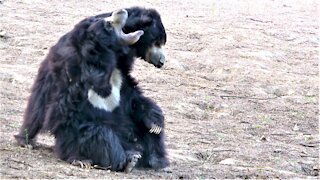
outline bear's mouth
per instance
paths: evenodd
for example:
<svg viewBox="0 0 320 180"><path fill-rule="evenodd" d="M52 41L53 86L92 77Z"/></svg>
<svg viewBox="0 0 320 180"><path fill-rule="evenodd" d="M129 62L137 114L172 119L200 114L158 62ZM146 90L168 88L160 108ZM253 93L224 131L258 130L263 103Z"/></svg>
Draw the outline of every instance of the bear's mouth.
<svg viewBox="0 0 320 180"><path fill-rule="evenodd" d="M161 46L160 47L153 45L152 47L147 50L146 57L146 61L154 65L155 67L160 68L164 65L165 61L165 56L163 50Z"/></svg>

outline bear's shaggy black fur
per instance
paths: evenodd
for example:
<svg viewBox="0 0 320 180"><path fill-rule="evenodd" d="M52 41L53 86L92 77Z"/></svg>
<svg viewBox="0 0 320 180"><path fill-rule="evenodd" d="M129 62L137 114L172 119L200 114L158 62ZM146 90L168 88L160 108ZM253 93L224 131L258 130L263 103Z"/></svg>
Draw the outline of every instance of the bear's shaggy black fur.
<svg viewBox="0 0 320 180"><path fill-rule="evenodd" d="M71 163L82 161L90 162L98 165L106 167L110 166L111 170L122 170L135 158L133 153L124 149L122 144L127 141L121 141L121 137L128 135L128 130L124 127L132 127L122 125L122 121L117 119L113 120L113 116L111 112L105 112L92 107L88 101L87 93L89 88L93 88L98 93L103 96L110 95L110 80L111 72L115 69L118 57L128 51L119 44L117 37L111 25L106 23L104 20L95 18L88 18L79 23L72 31L61 38L57 44L51 48L39 71L40 76L43 69L45 72L45 79L37 79L34 85L32 95L27 108L32 108L31 112L27 109L26 117L32 116L37 118L39 112L35 108L34 103L42 104L41 100L45 100L45 116L44 121L41 121L43 131L50 131L55 137L55 151L60 158ZM35 125L30 122L31 128ZM22 136L18 134L17 139ZM48 97L42 97L43 94Z"/></svg>
<svg viewBox="0 0 320 180"><path fill-rule="evenodd" d="M139 141L135 144L143 147L142 157L138 162L138 167L149 167L155 169L165 168L170 164L166 156L166 152L164 142L164 118L160 107L150 99L144 96L133 77L129 74L132 68L134 58L130 58L126 60L119 60L117 66L120 69L125 80L124 81L121 88L121 107L124 108L124 114L134 122L137 128L133 130L137 130L133 133L138 136ZM161 51L153 50L151 48L160 49L166 42L166 33L159 14L155 9L146 9L138 7L135 7L127 9L129 16L123 31L127 33L139 30L143 30L145 35L142 35L138 42L130 46L131 51L135 57L140 57L153 64L157 67L160 67L164 64L160 61L163 55ZM149 132L153 125L159 126L162 130L159 134ZM97 15L96 17L106 17L110 16L110 13ZM155 55L148 57L150 49Z"/></svg>
<svg viewBox="0 0 320 180"><path fill-rule="evenodd" d="M54 134L56 139L55 150L60 158L69 162L85 161L105 167L109 166L113 170L123 170L133 158L137 158L135 151L141 153L142 157L138 162L139 167L163 168L169 165L164 144L164 120L161 109L150 99L143 96L135 80L129 75L134 61L133 56L146 57L143 52L148 53L139 48L148 49L149 47L132 45L129 49L118 45L112 34L107 36L109 44L103 44L103 38L90 35L87 31L99 34L101 23L100 18L108 16L108 13L91 18L88 18L77 25L74 30L62 37L56 45L52 47L47 57L41 65L25 112L24 121L19 134L15 136L20 145L33 145L36 136L40 130L49 131ZM146 34L139 39L152 45L165 44L166 36L159 14L155 11L139 8L127 9L130 15L125 28L129 33L142 28ZM121 98L119 107L110 112L93 107L87 99L89 87L103 97L110 95L110 72L113 68L119 69L122 77ZM161 127L162 131L158 134L148 132L155 125ZM140 21L133 21L135 14L139 14ZM92 43L95 39L99 42Z"/></svg>
<svg viewBox="0 0 320 180"><path fill-rule="evenodd" d="M24 116L24 120L19 134L15 136L19 145L34 145L34 139L41 129L42 129L48 107L52 101L54 95L61 89L66 89L81 79L81 73L86 73L88 74L94 63L99 64L103 64L100 69L104 68L110 71L115 67L116 59L116 53L110 49L106 49L109 53L105 53L104 61L101 60L101 54L95 54L96 49L92 45L92 43L84 44L84 41L92 37L92 41L96 41L95 37L93 36L94 30L101 30L98 28L94 29L93 27L103 26L102 21L96 22L98 18L87 18L76 25L72 31L61 37L57 44L51 48L49 53L46 58L41 64L35 81L31 90L31 93ZM104 46L109 46L115 48L120 46L113 45L118 43L115 34L107 35L108 41L105 42ZM81 72L80 62L86 55L89 60L87 66L90 68L82 68L88 70L85 72ZM107 83L101 83L101 88L110 89L109 84ZM91 25L92 30L89 34L87 31ZM97 80L102 80L102 78L98 78ZM94 79L92 75L90 79ZM84 62L82 65L86 65ZM106 75L106 73L100 75Z"/></svg>

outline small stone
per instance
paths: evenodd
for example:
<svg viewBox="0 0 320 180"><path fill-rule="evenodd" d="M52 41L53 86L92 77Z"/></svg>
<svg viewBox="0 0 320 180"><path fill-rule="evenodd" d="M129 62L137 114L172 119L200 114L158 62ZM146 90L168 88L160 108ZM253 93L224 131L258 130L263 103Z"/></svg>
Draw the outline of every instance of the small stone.
<svg viewBox="0 0 320 180"><path fill-rule="evenodd" d="M287 95L292 95L296 92L292 89L289 89L287 93Z"/></svg>
<svg viewBox="0 0 320 180"><path fill-rule="evenodd" d="M267 137L263 136L259 139L262 141L269 141L269 139Z"/></svg>
<svg viewBox="0 0 320 180"><path fill-rule="evenodd" d="M275 148L274 153L281 153L283 151L280 149L276 149Z"/></svg>
<svg viewBox="0 0 320 180"><path fill-rule="evenodd" d="M6 35L6 31L2 30L0 30L0 37L5 37Z"/></svg>
<svg viewBox="0 0 320 180"><path fill-rule="evenodd" d="M0 30L0 38L6 39L10 37L8 36L6 31L2 30Z"/></svg>
<svg viewBox="0 0 320 180"><path fill-rule="evenodd" d="M285 91L284 91L281 89L275 89L274 94L275 95L279 97L284 96L286 95Z"/></svg>
<svg viewBox="0 0 320 180"><path fill-rule="evenodd" d="M237 160L230 158L226 159L225 159L219 162L219 164L226 165L232 165L236 164Z"/></svg>

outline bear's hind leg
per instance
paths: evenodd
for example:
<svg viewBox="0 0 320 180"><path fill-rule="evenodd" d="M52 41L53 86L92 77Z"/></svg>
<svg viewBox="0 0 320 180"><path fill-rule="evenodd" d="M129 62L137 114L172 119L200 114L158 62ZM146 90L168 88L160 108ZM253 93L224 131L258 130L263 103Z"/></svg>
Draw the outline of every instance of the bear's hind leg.
<svg viewBox="0 0 320 180"><path fill-rule="evenodd" d="M120 142L120 140L117 136L112 129L105 126L92 124L92 123L84 125L80 128L80 155L87 157L92 160L93 166L102 169L110 169L113 171L124 171L128 173L132 171L136 164L139 158L141 158L141 154L136 151L125 151L123 147Z"/></svg>
<svg viewBox="0 0 320 180"><path fill-rule="evenodd" d="M136 165L139 159L142 157L140 153L136 151L128 151L126 152L127 156L127 162L126 166L124 170L124 172L128 173L131 172Z"/></svg>
<svg viewBox="0 0 320 180"><path fill-rule="evenodd" d="M144 148L143 154L141 160L139 160L138 166L143 167L148 167L154 169L162 169L168 167L170 163L167 157L166 147L164 143L164 134L162 131L159 135L147 133L142 141Z"/></svg>

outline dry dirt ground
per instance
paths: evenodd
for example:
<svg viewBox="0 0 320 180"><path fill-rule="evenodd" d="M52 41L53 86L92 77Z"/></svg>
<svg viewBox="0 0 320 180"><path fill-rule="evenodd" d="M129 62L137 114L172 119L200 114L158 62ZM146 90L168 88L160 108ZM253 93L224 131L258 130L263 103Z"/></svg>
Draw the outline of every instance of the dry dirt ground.
<svg viewBox="0 0 320 180"><path fill-rule="evenodd" d="M279 0L233 0L223 1L199 0L175 1L171 0L139 1L127 0L120 2L107 0L101 1L86 1L0 0L0 94L1 106L0 119L1 123L0 150L0 178L153 178L179 179L184 178L197 179L214 178L319 178L319 110L318 106L319 80L319 2L315 0L298 1L292 0L283 1ZM138 5L155 8L161 13L168 36L166 48L167 62L163 69L157 69L141 60L137 60L133 74L139 81L147 96L151 97L163 108L166 119L166 141L171 161L171 169L167 172L148 170L134 170L131 174L117 173L100 170L87 170L72 166L56 158L52 151L53 138L45 134L38 137L40 148L32 150L18 147L12 137L19 129L30 88L36 75L39 64L44 58L51 46L76 23L85 17L133 5Z"/></svg>

